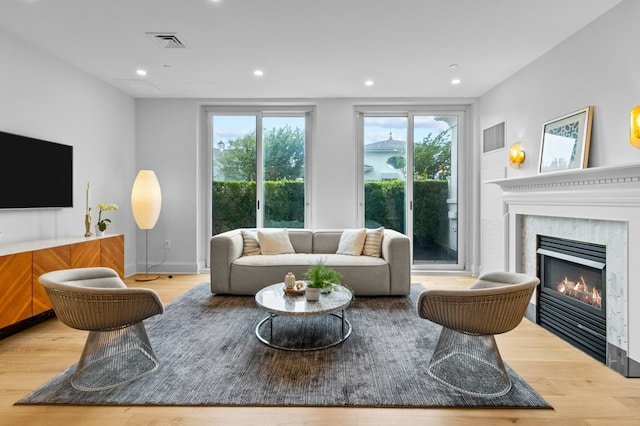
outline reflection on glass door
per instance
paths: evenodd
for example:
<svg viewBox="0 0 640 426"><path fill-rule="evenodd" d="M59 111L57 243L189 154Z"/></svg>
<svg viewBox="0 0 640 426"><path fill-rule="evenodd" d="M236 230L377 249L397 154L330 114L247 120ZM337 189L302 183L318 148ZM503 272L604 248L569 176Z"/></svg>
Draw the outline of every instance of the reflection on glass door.
<svg viewBox="0 0 640 426"><path fill-rule="evenodd" d="M407 117L373 116L365 116L364 121L364 206L365 227L370 228L376 228L382 226L389 229L393 229L406 234L406 182L407 136L408 122Z"/></svg>
<svg viewBox="0 0 640 426"><path fill-rule="evenodd" d="M413 267L433 268L438 265L458 265L457 200L457 146L458 116L421 115L405 113L401 115L374 115L364 114L362 118L364 146L364 211L365 227L372 228L382 226L396 230L412 237Z"/></svg>

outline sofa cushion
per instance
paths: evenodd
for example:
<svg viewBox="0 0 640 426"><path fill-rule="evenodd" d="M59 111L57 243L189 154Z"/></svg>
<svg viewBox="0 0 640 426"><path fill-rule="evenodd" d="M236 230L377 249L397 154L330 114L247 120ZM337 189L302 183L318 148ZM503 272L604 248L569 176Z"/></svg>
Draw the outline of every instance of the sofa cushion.
<svg viewBox="0 0 640 426"><path fill-rule="evenodd" d="M302 266L306 268L305 270L321 261L327 266L333 267L336 266L371 266L388 265L387 261L381 258L365 257L356 257L348 255L336 254L318 254L297 253L293 254L281 254L266 256L243 256L233 261L232 265L237 266L266 267L280 265L285 266ZM281 280L284 281L284 274Z"/></svg>
<svg viewBox="0 0 640 426"><path fill-rule="evenodd" d="M339 242L342 235L342 229L338 229L328 230L317 230L313 231L313 253L335 254L338 248Z"/></svg>
<svg viewBox="0 0 640 426"><path fill-rule="evenodd" d="M381 246L382 240L384 233L384 227L380 227L376 229L366 229L366 237L363 249L362 254L367 256L380 257L381 255Z"/></svg>
<svg viewBox="0 0 640 426"><path fill-rule="evenodd" d="M291 271L298 279L302 278L304 272L311 266L322 260L325 265L332 267L342 273L342 284L354 289L356 295L367 296L389 294L390 267L387 261L382 258L336 254L316 254L296 253L265 256L244 256L237 259L231 264L231 278L232 286L229 291L236 294L254 294L261 289L274 283L283 282L286 274Z"/></svg>
<svg viewBox="0 0 640 426"><path fill-rule="evenodd" d="M366 229L345 229L342 233L336 253L337 254L354 255L358 256L362 254L363 249L366 237Z"/></svg>
<svg viewBox="0 0 640 426"><path fill-rule="evenodd" d="M307 268L322 259L322 257L318 255L303 253L297 253L293 254L278 254L267 256L245 257L244 256L237 259L233 262L233 266L265 267L278 266L278 265L287 266L303 266ZM284 276L282 278L283 281Z"/></svg>
<svg viewBox="0 0 640 426"><path fill-rule="evenodd" d="M296 253L312 253L313 245L313 234L312 230L299 228L297 229L288 229L289 238L292 245Z"/></svg>
<svg viewBox="0 0 640 426"><path fill-rule="evenodd" d="M257 231L260 248L262 254L269 255L295 253L295 251L290 241L287 230L283 229L261 229Z"/></svg>
<svg viewBox="0 0 640 426"><path fill-rule="evenodd" d="M242 230L243 246L243 251L242 255L245 256L257 255L261 254L260 246L258 239L257 231L253 230Z"/></svg>

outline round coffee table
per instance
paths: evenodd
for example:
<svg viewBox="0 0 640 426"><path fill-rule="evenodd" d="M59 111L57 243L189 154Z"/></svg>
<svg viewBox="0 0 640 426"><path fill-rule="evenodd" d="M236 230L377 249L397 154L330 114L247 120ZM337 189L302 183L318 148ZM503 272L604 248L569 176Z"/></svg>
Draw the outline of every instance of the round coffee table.
<svg viewBox="0 0 640 426"><path fill-rule="evenodd" d="M308 351L322 349L340 344L350 336L352 329L351 323L345 318L345 311L352 299L352 293L346 288L335 284L331 293L321 294L319 301L307 301L305 295L288 294L284 292L284 283L278 283L262 289L255 296L256 303L270 314L259 322L254 332L259 340L271 347L284 350L297 351ZM322 316L322 314L339 320L340 332L336 338L329 341L302 347L289 345L285 342L280 343L274 342L274 318L281 316L305 318ZM262 329L266 327L267 321L270 324L265 334Z"/></svg>

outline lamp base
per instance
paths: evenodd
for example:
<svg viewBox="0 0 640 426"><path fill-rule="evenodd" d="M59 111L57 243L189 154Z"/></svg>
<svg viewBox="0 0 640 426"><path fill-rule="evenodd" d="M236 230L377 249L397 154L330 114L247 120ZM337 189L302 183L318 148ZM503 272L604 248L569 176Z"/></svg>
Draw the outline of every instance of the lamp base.
<svg viewBox="0 0 640 426"><path fill-rule="evenodd" d="M152 281L157 279L160 277L157 275L148 275L146 274L142 276L136 276L135 279L136 282L143 282Z"/></svg>

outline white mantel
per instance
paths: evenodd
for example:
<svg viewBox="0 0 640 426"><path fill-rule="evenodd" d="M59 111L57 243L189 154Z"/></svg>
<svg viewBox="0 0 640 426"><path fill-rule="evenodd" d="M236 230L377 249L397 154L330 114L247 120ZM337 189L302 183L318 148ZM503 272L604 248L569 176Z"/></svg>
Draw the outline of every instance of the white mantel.
<svg viewBox="0 0 640 426"><path fill-rule="evenodd" d="M548 203L562 203L566 196L570 196L572 204L603 205L613 202L625 205L629 204L638 206L640 202L640 164L625 165L627 166L590 168L564 172L548 173L524 177L494 180L485 182L499 185L502 189L505 197L505 202L518 204L519 200L526 201L539 196ZM592 195L602 195L595 200Z"/></svg>
<svg viewBox="0 0 640 426"><path fill-rule="evenodd" d="M607 294L608 350L608 365L625 375L640 376L640 308L640 260L640 163L627 166L591 168L566 172L557 172L525 177L495 180L484 182L499 185L503 192L508 229L505 241L509 270L535 274L535 247L530 247L535 239L531 234L542 230L563 234L554 236L577 239L583 238L607 245L607 259L614 258L617 262L607 269L607 284L612 286L610 305ZM625 365L609 365L618 363Z"/></svg>

